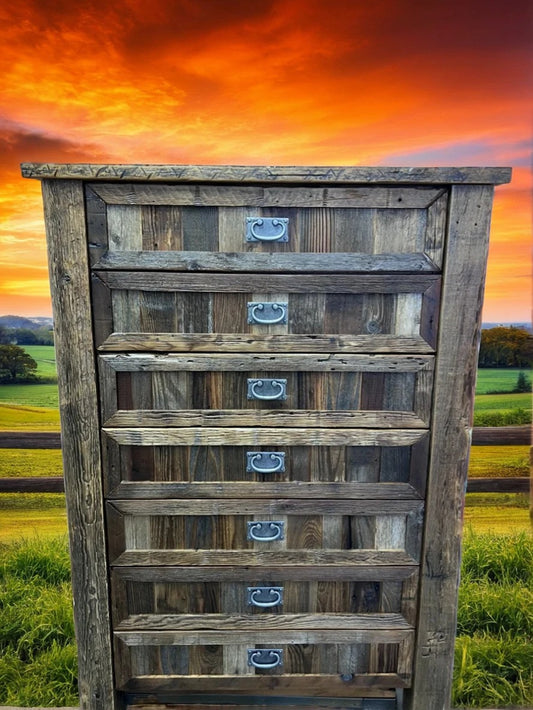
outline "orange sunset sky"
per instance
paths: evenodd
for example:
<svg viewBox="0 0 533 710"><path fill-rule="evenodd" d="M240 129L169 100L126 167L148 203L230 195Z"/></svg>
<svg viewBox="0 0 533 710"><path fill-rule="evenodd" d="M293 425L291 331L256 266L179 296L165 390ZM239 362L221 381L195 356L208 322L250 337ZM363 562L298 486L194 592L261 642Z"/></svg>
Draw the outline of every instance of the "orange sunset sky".
<svg viewBox="0 0 533 710"><path fill-rule="evenodd" d="M473 166L513 166L513 183L496 189L484 321L530 321L531 144L532 0L187 0L11 0L0 7L0 314L47 315L51 313L39 182L20 178L21 161L151 163Z"/></svg>

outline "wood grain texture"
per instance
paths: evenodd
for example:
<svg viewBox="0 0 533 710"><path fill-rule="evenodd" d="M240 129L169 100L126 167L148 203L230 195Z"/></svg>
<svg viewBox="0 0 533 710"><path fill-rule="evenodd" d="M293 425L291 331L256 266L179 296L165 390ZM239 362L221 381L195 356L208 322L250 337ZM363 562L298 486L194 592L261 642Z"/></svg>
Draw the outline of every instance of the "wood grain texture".
<svg viewBox="0 0 533 710"><path fill-rule="evenodd" d="M338 697L353 697L354 692L359 692L359 696L369 696L360 689L382 688L386 690L392 688L402 688L406 686L405 680L395 673L371 674L353 674L349 680L342 680L339 674L331 675L319 675L308 673L289 675L256 675L247 677L214 675L190 676L141 676L130 680L122 687L125 692L157 693L196 694L216 693L220 694L252 696L295 696L306 697L312 688L313 696ZM378 694L371 697L380 697Z"/></svg>
<svg viewBox="0 0 533 710"><path fill-rule="evenodd" d="M148 291L225 292L239 292L250 293L264 290L306 294L310 292L324 293L420 293L440 282L440 277L433 274L407 275L352 275L340 274L333 277L319 274L314 276L277 274L262 275L258 274L234 275L218 274L202 275L204 274L162 272L157 274L149 274L139 271L100 272L95 270L95 275L112 289L124 289Z"/></svg>
<svg viewBox="0 0 533 710"><path fill-rule="evenodd" d="M334 446L341 445L364 446L399 446L415 444L428 434L424 431L393 429L389 430L373 429L358 430L350 428L343 430L310 430L306 428L296 428L289 430L274 427L262 429L258 432L245 428L229 428L222 430L217 428L201 427L179 428L124 428L104 427L103 432L121 445L156 446L181 445L241 445L246 446L289 445ZM117 414L117 421L121 421Z"/></svg>
<svg viewBox="0 0 533 710"><path fill-rule="evenodd" d="M175 551L169 550L137 550L125 552L113 561L113 566L158 567L199 565L269 567L289 567L330 566L337 567L352 566L353 569L360 566L370 569L374 567L385 566L394 568L413 565L417 562L411 557L398 551L381 551L362 549L361 550L341 551L306 550L273 552L232 550L216 551L204 550L200 551L186 550Z"/></svg>
<svg viewBox="0 0 533 710"><path fill-rule="evenodd" d="M450 201L449 228L442 299L441 322L435 383L435 402L433 414L433 427L427 495L427 524L422 556L423 563L420 586L420 608L418 622L418 638L414 661L414 687L406 696L408 710L443 710L448 707L451 685L462 525L461 514L464 498L471 430L476 363L480 332L480 321L492 197L492 187L465 186L453 188ZM462 308L457 308L457 294L461 294Z"/></svg>
<svg viewBox="0 0 533 710"><path fill-rule="evenodd" d="M352 253L346 252L312 254L306 253L243 253L190 251L186 252L144 252L108 251L93 267L98 270L116 270L218 272L326 272L332 273L347 272L359 272L363 273L386 272L439 273L438 269L423 252L398 254L385 253L377 254Z"/></svg>
<svg viewBox="0 0 533 710"><path fill-rule="evenodd" d="M234 207L245 206L249 209L255 207L312 207L321 209L335 207L393 208L397 209L424 208L438 199L443 192L442 188L422 187L375 187L363 186L323 188L319 187L224 186L204 185L171 185L101 184L95 183L89 186L108 205L170 205L204 207L215 206Z"/></svg>
<svg viewBox="0 0 533 710"><path fill-rule="evenodd" d="M182 182L203 180L211 182L278 182L309 183L315 182L334 183L417 183L428 184L481 183L498 184L509 182L512 169L499 167L446 167L440 168L406 167L321 166L317 167L303 166L217 166L122 164L92 164L72 163L68 164L27 162L20 165L23 177L40 179L47 178L80 179L88 180L171 181Z"/></svg>
<svg viewBox="0 0 533 710"><path fill-rule="evenodd" d="M106 430L118 427L135 427L136 431L132 433L132 437L140 437L139 431L151 427L157 428L166 427L178 428L185 427L220 428L214 435L213 444L226 442L225 431L229 426L235 431L241 429L261 427L271 428L277 425L281 428L292 427L299 428L308 426L306 443L311 444L318 443L327 436L321 429L375 428L392 429L406 428L421 429L428 427L426 422L412 412L398 411L321 411L300 409L302 410L198 410L159 411L139 410L119 411L105 421ZM279 435L284 440L288 432ZM140 443L141 438L135 440Z"/></svg>
<svg viewBox="0 0 533 710"><path fill-rule="evenodd" d="M335 630L358 631L370 634L374 632L394 632L398 634L395 638L400 638L407 632L412 631L413 627L399 614L390 613L376 614L339 614L285 614L281 615L271 614L254 615L216 614L187 614L165 615L144 614L130 616L115 627L116 632L146 632L169 631L175 632L186 631L244 631L311 630Z"/></svg>
<svg viewBox="0 0 533 710"><path fill-rule="evenodd" d="M435 349L420 336L376 335L340 335L334 334L314 335L278 335L210 333L151 333L139 332L131 333L117 332L97 341L100 352L126 351L135 352L149 351L154 352L209 352L222 349L227 352L294 352L311 353L316 352L341 353L392 353L396 352L418 354L433 353Z"/></svg>
<svg viewBox="0 0 533 710"><path fill-rule="evenodd" d="M79 662L79 688L82 707L88 710L108 710L121 707L116 701L110 659L109 616L99 437L99 429L95 365L92 354L91 318L83 191L81 183L46 180L42 185L45 209L50 275L54 313L55 342L58 353L58 372L65 487L66 492L72 565L72 583L75 600L75 617Z"/></svg>

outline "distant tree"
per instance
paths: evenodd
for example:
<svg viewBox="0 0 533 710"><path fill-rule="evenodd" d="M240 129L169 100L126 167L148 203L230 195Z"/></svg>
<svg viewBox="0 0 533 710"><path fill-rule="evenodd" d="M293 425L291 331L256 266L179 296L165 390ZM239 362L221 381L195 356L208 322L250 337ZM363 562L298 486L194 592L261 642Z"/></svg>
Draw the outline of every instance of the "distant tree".
<svg viewBox="0 0 533 710"><path fill-rule="evenodd" d="M526 376L524 372L520 372L518 376L516 385L513 392L519 393L532 392L532 387L531 380Z"/></svg>
<svg viewBox="0 0 533 710"><path fill-rule="evenodd" d="M497 327L483 330L481 336L481 343L479 357L479 367L529 367L533 359L533 336L523 328L509 327Z"/></svg>
<svg viewBox="0 0 533 710"><path fill-rule="evenodd" d="M17 344L24 345L34 345L39 344L36 334L33 330L26 328L18 328L14 330L14 339Z"/></svg>
<svg viewBox="0 0 533 710"><path fill-rule="evenodd" d="M5 327L0 325L0 344L9 344L11 341L11 335L8 328Z"/></svg>
<svg viewBox="0 0 533 710"><path fill-rule="evenodd" d="M37 363L22 348L17 345L8 345L4 344L0 346L0 382L5 383L12 382L30 381L36 379L35 371L37 368Z"/></svg>

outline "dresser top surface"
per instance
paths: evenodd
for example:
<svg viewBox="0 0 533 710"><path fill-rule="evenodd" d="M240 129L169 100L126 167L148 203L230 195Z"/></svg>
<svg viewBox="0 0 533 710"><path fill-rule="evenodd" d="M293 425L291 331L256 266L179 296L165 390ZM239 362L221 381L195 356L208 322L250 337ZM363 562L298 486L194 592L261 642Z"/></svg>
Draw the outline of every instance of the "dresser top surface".
<svg viewBox="0 0 533 710"><path fill-rule="evenodd" d="M183 182L256 183L329 184L504 184L511 180L511 168L505 167L396 167L332 166L242 166L218 165L138 164L39 163L21 163L22 177L41 179L64 179L120 181Z"/></svg>

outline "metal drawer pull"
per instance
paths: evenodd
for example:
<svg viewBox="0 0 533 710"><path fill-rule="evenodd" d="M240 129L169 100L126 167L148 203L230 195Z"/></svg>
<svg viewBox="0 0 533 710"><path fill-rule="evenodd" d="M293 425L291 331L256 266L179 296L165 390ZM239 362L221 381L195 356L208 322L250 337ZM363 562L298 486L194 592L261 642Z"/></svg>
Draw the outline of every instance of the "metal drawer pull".
<svg viewBox="0 0 533 710"><path fill-rule="evenodd" d="M280 302L247 302L248 314L248 323L264 325L287 324L287 317L288 303ZM262 318L260 314L264 316Z"/></svg>
<svg viewBox="0 0 533 710"><path fill-rule="evenodd" d="M271 669L283 665L283 651L280 649L248 649L248 665L260 669Z"/></svg>
<svg viewBox="0 0 533 710"><path fill-rule="evenodd" d="M247 539L260 542L271 542L284 539L284 521L253 521L251 522L247 522Z"/></svg>
<svg viewBox="0 0 533 710"><path fill-rule="evenodd" d="M272 474L285 471L285 452L247 452L247 466L246 470L248 473L253 472L261 474ZM270 461L274 463L274 465L269 467L264 465Z"/></svg>
<svg viewBox="0 0 533 710"><path fill-rule="evenodd" d="M266 242L288 242L288 218L248 217L246 221L246 242L255 242L259 241Z"/></svg>
<svg viewBox="0 0 533 710"><path fill-rule="evenodd" d="M248 378L247 381L248 388L247 399L266 400L285 400L287 397L286 393L287 379L254 379ZM257 391L262 389L262 393Z"/></svg>
<svg viewBox="0 0 533 710"><path fill-rule="evenodd" d="M248 605L264 608L274 607L283 604L283 587L248 587Z"/></svg>

